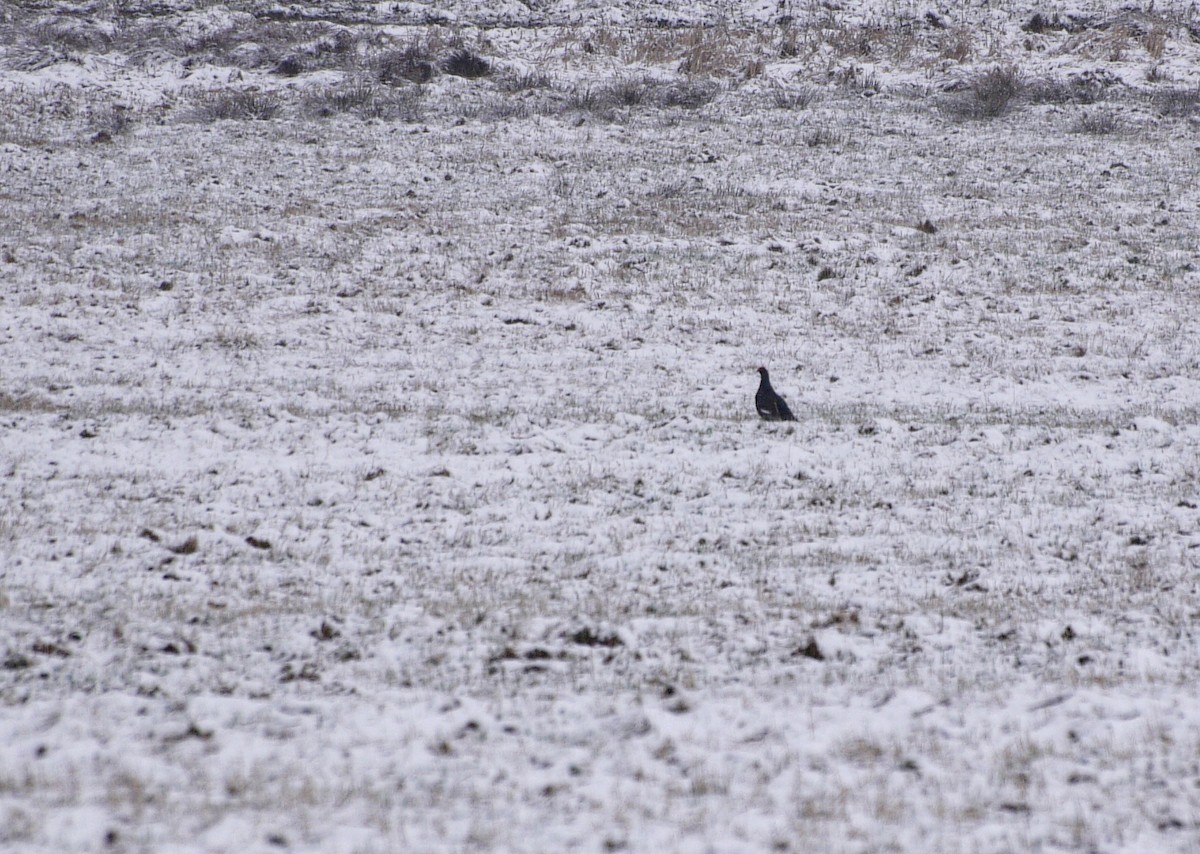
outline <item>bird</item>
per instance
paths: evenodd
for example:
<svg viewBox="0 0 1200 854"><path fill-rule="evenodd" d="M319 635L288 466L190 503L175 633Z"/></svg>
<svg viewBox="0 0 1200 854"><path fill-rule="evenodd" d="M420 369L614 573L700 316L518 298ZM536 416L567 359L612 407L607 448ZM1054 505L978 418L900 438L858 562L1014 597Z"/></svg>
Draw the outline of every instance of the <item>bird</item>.
<svg viewBox="0 0 1200 854"><path fill-rule="evenodd" d="M768 370L763 366L757 369L761 377L760 384L755 397L755 402L758 413L764 420L773 421L793 421L797 420L782 397L775 392L769 380Z"/></svg>

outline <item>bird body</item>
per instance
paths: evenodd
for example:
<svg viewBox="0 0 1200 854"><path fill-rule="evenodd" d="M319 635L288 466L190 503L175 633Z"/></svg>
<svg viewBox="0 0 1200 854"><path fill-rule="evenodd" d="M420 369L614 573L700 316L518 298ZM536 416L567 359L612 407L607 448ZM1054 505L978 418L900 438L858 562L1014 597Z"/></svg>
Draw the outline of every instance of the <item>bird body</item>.
<svg viewBox="0 0 1200 854"><path fill-rule="evenodd" d="M761 377L760 384L755 397L756 408L759 414L764 420L773 421L793 421L797 420L782 397L776 393L771 385L767 369L759 366L758 371Z"/></svg>

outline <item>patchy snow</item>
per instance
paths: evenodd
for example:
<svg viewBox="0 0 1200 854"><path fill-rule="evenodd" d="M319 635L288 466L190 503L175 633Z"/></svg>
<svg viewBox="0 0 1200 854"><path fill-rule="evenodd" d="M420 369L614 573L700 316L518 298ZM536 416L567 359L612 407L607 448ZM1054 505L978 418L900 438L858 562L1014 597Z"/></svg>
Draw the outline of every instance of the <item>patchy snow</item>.
<svg viewBox="0 0 1200 854"><path fill-rule="evenodd" d="M109 20L25 10L0 11L0 698L0 845L4 850L343 851L1193 851L1200 846L1200 646L1200 456L1200 214L1196 18L1188 5L1108 10L1109 4L793 4L757 3L349 4L228 4ZM494 63L494 75L372 87L378 54L409 44L440 58L465 44ZM975 117L980 73L1013 64L1024 94L994 118ZM752 408L761 363L800 420L761 423Z"/></svg>

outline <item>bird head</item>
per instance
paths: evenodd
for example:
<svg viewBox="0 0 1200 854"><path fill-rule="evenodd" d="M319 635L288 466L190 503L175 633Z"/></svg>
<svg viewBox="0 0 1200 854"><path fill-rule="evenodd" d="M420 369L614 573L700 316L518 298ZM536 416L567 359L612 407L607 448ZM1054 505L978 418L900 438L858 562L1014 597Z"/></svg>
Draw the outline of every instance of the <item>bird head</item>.
<svg viewBox="0 0 1200 854"><path fill-rule="evenodd" d="M756 369L760 375L765 378L769 374L766 368L761 366Z"/></svg>

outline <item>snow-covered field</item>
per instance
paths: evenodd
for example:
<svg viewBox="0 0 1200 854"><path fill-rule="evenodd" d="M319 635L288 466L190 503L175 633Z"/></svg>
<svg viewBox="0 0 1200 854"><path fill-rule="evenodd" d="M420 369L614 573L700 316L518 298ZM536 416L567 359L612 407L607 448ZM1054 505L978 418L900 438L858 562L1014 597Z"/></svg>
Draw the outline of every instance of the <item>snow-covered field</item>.
<svg viewBox="0 0 1200 854"><path fill-rule="evenodd" d="M0 849L7 851L628 851L1179 852L1200 850L1200 16L1181 4L794 3L702 3L192 4L175 1L122 12L116 3L0 6ZM761 363L800 420L762 423L752 407Z"/></svg>

